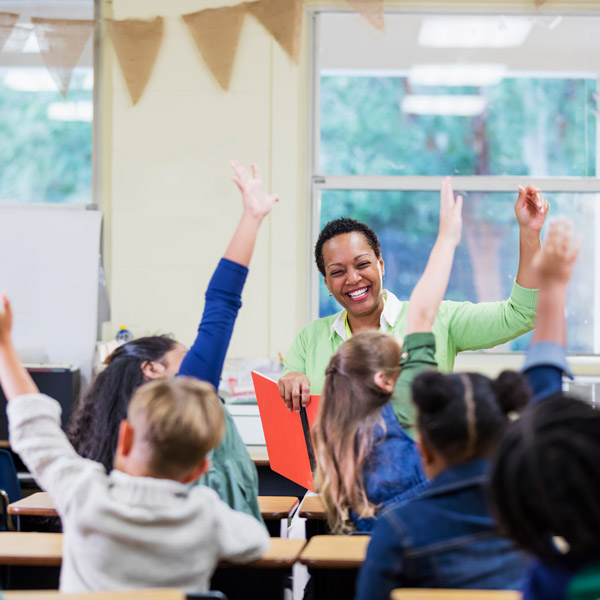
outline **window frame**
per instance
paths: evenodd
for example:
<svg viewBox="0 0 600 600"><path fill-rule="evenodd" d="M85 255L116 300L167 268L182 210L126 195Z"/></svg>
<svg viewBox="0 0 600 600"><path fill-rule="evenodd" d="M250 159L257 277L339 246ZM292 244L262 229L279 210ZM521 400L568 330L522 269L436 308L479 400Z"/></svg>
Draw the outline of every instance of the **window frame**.
<svg viewBox="0 0 600 600"><path fill-rule="evenodd" d="M313 249L320 231L321 195L324 190L351 191L355 190L392 191L439 191L444 176L344 175L324 175L319 172L320 126L320 107L319 16L324 13L344 13L348 10L314 7L309 9L309 13L308 106L309 197L307 218L308 226L307 237ZM532 185L540 188L549 194L561 192L588 193L600 193L600 119L596 119L597 177L536 177L514 176L452 176L455 188L470 192L514 192L519 185ZM582 368L600 365L600 235L594 238L594 315L599 315L594 320L593 353L574 357L574 361L581 364ZM508 10L504 12L498 9L484 10L478 9L452 10L434 9L403 8L390 9L386 8L386 14L427 15L453 16L460 15L506 15L535 16L537 12L530 10ZM315 268L310 254L307 263L307 292L308 320L319 318L319 288L321 276ZM560 10L544 11L543 16L587 16L600 18L600 12L573 10ZM502 357L520 355L515 351L503 352L486 352L485 357ZM600 233L600 209L595 216L595 229ZM600 71L597 78L600 85Z"/></svg>

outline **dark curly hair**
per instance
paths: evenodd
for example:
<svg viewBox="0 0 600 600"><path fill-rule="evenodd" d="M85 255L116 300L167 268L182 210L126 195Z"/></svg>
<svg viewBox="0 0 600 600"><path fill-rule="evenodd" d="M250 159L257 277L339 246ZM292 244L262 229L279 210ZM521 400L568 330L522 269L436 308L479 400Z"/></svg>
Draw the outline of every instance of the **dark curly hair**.
<svg viewBox="0 0 600 600"><path fill-rule="evenodd" d="M503 371L495 381L476 373L444 374L432 371L423 373L416 377L412 385L412 396L417 409L417 425L420 435L440 454L451 464L456 464L467 460L488 457L498 439L499 435L510 422L508 414L522 409L529 401L530 391L523 374L512 371Z"/></svg>
<svg viewBox="0 0 600 600"><path fill-rule="evenodd" d="M118 436L119 424L126 416L130 400L135 390L145 382L141 366L148 361L161 361L166 353L174 349L176 341L169 336L162 335L139 338L117 348L107 359L108 365L96 378L88 392L81 400L72 416L67 432L67 436L77 452L82 456L102 463L108 472L112 469Z"/></svg>
<svg viewBox="0 0 600 600"><path fill-rule="evenodd" d="M520 419L511 424L498 447L492 469L490 486L501 531L517 542L523 549L547 562L568 566L573 558L595 562L600 556L600 412L582 400L560 393L527 408ZM559 550L553 541L553 536L560 536L568 545L568 557Z"/></svg>
<svg viewBox="0 0 600 600"><path fill-rule="evenodd" d="M326 276L323 253L323 246L326 242L335 237L342 234L357 232L363 235L378 259L381 257L381 252L379 240L373 230L365 224L354 219L343 217L329 222L324 226L320 233L315 246L315 261L320 273L324 276Z"/></svg>

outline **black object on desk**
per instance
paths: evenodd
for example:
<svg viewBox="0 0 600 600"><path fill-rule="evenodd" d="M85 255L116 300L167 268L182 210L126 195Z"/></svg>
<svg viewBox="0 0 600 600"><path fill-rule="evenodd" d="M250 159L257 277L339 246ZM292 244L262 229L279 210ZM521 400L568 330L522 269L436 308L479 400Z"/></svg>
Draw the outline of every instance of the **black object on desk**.
<svg viewBox="0 0 600 600"><path fill-rule="evenodd" d="M73 408L77 401L80 389L80 369L67 365L51 365L26 365L28 371L41 392L57 400L62 407L62 426L63 430L67 428ZM6 412L6 399L0 387L0 439L8 440L8 428Z"/></svg>

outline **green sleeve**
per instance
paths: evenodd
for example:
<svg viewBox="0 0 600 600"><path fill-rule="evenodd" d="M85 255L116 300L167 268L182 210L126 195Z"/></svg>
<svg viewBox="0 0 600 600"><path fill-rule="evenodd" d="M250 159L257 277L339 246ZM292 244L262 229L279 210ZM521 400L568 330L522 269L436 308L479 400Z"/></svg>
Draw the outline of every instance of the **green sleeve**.
<svg viewBox="0 0 600 600"><path fill-rule="evenodd" d="M469 302L457 303L449 323L449 336L452 340L457 351L474 350L493 347L513 339L533 329L536 311L537 290L524 288L515 282L510 296L508 300L497 302L486 302L474 304Z"/></svg>
<svg viewBox="0 0 600 600"><path fill-rule="evenodd" d="M304 330L301 330L296 336L285 358L282 376L290 372L297 372L306 373L306 346L304 338Z"/></svg>
<svg viewBox="0 0 600 600"><path fill-rule="evenodd" d="M435 360L435 338L432 332L421 332L408 335L404 339L400 374L391 400L395 415L402 426L412 438L415 434L415 409L411 395L411 385L416 376L423 371L437 369L437 364Z"/></svg>

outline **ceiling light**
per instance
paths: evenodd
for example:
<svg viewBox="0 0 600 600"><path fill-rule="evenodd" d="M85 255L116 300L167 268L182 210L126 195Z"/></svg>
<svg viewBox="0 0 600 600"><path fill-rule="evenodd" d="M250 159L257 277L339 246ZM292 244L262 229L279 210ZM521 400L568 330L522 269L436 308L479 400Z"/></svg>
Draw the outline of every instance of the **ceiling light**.
<svg viewBox="0 0 600 600"><path fill-rule="evenodd" d="M63 121L78 121L91 122L93 118L93 103L90 101L81 101L77 102L58 102L50 104L47 109L47 116L50 120Z"/></svg>
<svg viewBox="0 0 600 600"><path fill-rule="evenodd" d="M507 69L506 65L500 64L423 64L413 66L410 70L408 75L409 83L413 85L430 86L489 86L499 83L505 76Z"/></svg>
<svg viewBox="0 0 600 600"><path fill-rule="evenodd" d="M476 95L409 95L402 98L401 109L404 113L423 115L458 116L462 116L467 117L482 114L485 110L487 105L487 101L484 97Z"/></svg>
<svg viewBox="0 0 600 600"><path fill-rule="evenodd" d="M529 18L524 17L484 16L474 16L470 17L437 17L425 18L421 26L418 42L422 46L444 48L487 48L516 47L522 45L528 36L532 28L532 24Z"/></svg>

